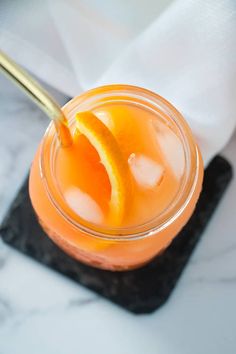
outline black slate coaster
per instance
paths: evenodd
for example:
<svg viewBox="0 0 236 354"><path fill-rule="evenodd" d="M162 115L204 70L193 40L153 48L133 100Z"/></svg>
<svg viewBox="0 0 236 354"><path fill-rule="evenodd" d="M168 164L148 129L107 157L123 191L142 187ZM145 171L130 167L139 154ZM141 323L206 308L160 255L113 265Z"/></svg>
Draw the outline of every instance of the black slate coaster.
<svg viewBox="0 0 236 354"><path fill-rule="evenodd" d="M79 283L93 290L130 311L136 313L151 313L167 301L177 282L193 250L232 177L232 169L228 162L218 155L206 169L202 192L195 211L193 215L187 224L164 253L140 269L124 272L113 272L96 269L80 263L72 259L57 247L44 233L37 221L30 203L28 192L28 179L24 184L12 205L0 229L1 235L5 242L18 250Z"/></svg>

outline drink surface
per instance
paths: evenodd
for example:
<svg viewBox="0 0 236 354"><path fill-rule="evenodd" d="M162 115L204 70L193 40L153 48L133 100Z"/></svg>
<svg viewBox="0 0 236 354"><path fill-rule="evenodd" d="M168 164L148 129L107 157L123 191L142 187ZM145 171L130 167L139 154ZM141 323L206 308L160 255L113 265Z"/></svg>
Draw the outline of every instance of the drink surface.
<svg viewBox="0 0 236 354"><path fill-rule="evenodd" d="M185 157L181 139L177 130L163 116L159 116L151 110L133 103L118 102L102 104L91 111L110 130L117 142L124 158L128 165L131 177L132 191L127 197L128 201L124 216L119 227L133 227L150 222L167 208L175 198L179 190L185 169ZM101 226L113 226L109 216L111 192L111 184L105 167L101 162L99 154L87 138L76 131L75 122L71 127L73 134L73 145L67 149L58 147L54 157L54 164L55 178L58 190L62 197L63 209L67 212L73 211L76 219L79 223L87 222Z"/></svg>

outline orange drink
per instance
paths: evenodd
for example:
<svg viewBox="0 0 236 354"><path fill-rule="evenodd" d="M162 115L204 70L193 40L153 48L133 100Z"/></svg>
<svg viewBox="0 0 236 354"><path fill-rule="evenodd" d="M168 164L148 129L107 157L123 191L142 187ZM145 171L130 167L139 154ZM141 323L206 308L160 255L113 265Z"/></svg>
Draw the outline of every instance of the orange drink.
<svg viewBox="0 0 236 354"><path fill-rule="evenodd" d="M201 190L203 175L202 159L189 127L181 115L171 104L161 97L145 89L127 85L110 85L91 90L73 99L63 107L63 111L68 120L73 139L72 146L62 148L57 138L54 125L50 124L38 149L31 168L29 188L32 204L42 226L50 238L69 255L80 261L96 267L112 270L127 270L141 266L164 250L187 222L193 212Z"/></svg>

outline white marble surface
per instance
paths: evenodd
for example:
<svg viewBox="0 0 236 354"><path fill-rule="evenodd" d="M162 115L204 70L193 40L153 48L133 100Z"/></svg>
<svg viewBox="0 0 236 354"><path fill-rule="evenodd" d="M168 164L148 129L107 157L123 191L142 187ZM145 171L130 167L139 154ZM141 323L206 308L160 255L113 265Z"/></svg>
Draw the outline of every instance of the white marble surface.
<svg viewBox="0 0 236 354"><path fill-rule="evenodd" d="M135 316L106 301L84 288L47 269L4 245L0 243L0 354L69 354L73 353L90 354L98 353L107 354L190 354L209 354L236 353L236 240L235 236L236 222L235 214L236 204L236 179L231 185L197 247L172 296L166 305L151 315ZM47 119L10 83L0 76L0 218L2 218L28 170L34 151L47 123ZM234 136L224 153L232 162L236 171L236 136ZM58 97L62 102L63 97Z"/></svg>

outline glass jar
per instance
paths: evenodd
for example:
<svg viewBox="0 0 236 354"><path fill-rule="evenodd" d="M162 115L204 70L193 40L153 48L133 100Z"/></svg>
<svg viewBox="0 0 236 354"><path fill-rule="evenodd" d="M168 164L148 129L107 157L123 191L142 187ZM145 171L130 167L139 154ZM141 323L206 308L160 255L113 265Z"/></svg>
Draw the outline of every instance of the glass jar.
<svg viewBox="0 0 236 354"><path fill-rule="evenodd" d="M193 212L202 187L203 173L203 165L201 155L189 127L180 113L167 100L152 92L138 87L126 85L110 85L93 89L71 100L62 108L72 128L76 112L86 110L91 110L108 102L114 102L136 104L143 109L150 110L167 123L178 135L181 141L184 153L184 171L178 191L168 207L147 223L125 228L93 228L78 222L71 214L67 213L64 203L59 193L54 173L54 159L59 145L53 123L49 125L36 154L31 168L29 188L32 204L41 225L49 237L62 249L73 258L95 267L111 270L128 270L142 266L164 250L179 232L189 219Z"/></svg>

